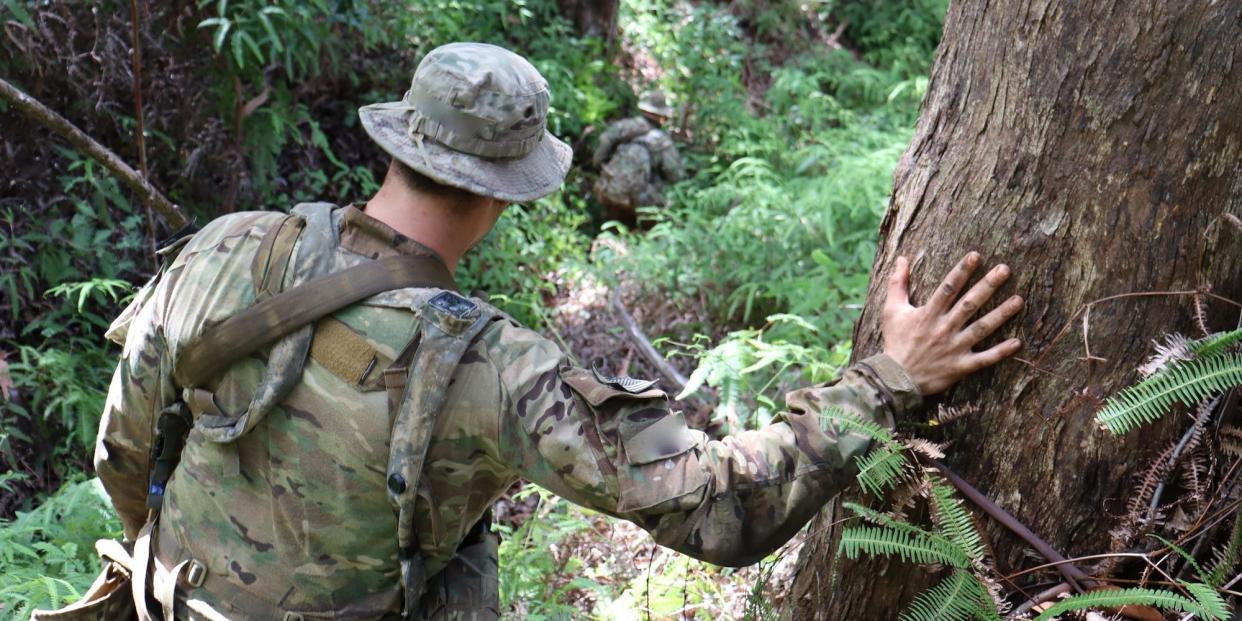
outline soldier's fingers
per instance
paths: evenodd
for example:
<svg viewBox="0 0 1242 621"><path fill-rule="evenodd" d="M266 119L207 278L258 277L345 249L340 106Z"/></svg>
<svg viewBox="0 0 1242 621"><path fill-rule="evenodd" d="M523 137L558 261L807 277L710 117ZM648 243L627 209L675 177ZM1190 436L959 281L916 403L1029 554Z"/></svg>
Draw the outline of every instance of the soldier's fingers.
<svg viewBox="0 0 1242 621"><path fill-rule="evenodd" d="M989 349L968 355L966 360L967 372L974 372L989 367L1014 354L1021 349L1021 340L1014 338L1005 341Z"/></svg>
<svg viewBox="0 0 1242 621"><path fill-rule="evenodd" d="M967 345L972 346L989 336L1022 309L1024 302L1020 296L1013 296L961 332L961 337Z"/></svg>
<svg viewBox="0 0 1242 621"><path fill-rule="evenodd" d="M960 260L956 266L952 269L939 286L926 305L934 312L938 314L944 312L950 308L982 258L978 253L972 251Z"/></svg>
<svg viewBox="0 0 1242 621"><path fill-rule="evenodd" d="M895 310L909 305L908 281L910 273L908 260L903 256L899 256L889 277L888 288L885 303L886 310Z"/></svg>
<svg viewBox="0 0 1242 621"><path fill-rule="evenodd" d="M1008 266L1003 264L995 266L981 280L968 290L954 306L950 313L950 317L953 325L959 327L963 325L980 309L1007 280L1010 274Z"/></svg>

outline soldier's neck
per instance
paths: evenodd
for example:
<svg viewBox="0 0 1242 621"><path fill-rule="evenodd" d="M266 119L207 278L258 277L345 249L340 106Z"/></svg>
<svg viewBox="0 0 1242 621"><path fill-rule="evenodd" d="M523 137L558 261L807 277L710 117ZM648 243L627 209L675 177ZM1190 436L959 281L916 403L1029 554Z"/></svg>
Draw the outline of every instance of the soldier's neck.
<svg viewBox="0 0 1242 621"><path fill-rule="evenodd" d="M503 208L486 199L480 199L480 205L459 205L439 197L416 192L389 178L366 204L364 212L435 252L444 260L449 270L454 273L461 257L491 229Z"/></svg>

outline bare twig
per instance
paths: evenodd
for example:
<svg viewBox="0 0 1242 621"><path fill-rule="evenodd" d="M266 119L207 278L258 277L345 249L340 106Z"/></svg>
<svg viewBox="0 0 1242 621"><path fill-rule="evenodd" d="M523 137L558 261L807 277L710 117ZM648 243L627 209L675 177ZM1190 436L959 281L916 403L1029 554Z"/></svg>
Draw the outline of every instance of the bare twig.
<svg viewBox="0 0 1242 621"><path fill-rule="evenodd" d="M1041 604L1050 601L1068 593L1073 588L1067 583L1061 583L1038 593L1022 604L1015 608L1011 616L1017 618Z"/></svg>
<svg viewBox="0 0 1242 621"><path fill-rule="evenodd" d="M173 229L180 229L188 223L188 219L181 210L154 187L147 178L132 168L113 152L97 142L62 116L8 82L0 78L0 99L7 101L25 116L47 127L83 153L97 161L110 171L122 182L143 197L149 200Z"/></svg>

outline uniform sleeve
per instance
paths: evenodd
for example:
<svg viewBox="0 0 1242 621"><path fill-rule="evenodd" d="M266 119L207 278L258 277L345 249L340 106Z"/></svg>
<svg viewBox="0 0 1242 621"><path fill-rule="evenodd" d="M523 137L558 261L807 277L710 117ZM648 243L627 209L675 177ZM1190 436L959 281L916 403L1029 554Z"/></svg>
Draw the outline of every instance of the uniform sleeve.
<svg viewBox="0 0 1242 621"><path fill-rule="evenodd" d="M680 413L673 412L663 392L598 377L593 372L565 365L561 356L549 357L554 347L542 344L512 359L518 368L502 369L502 383L510 388L511 416L502 422L501 445L504 458L526 478L578 504L634 522L650 532L658 543L715 564L737 566L753 563L784 543L839 491L854 480L854 461L868 451L870 439L841 429L820 415L827 407L837 406L887 426L922 403L917 387L901 367L885 355L875 356L850 367L835 384L803 389L787 395L788 410L763 429L744 432L715 441L687 427Z"/></svg>
<svg viewBox="0 0 1242 621"><path fill-rule="evenodd" d="M149 452L157 413L175 398L175 390L170 381L171 365L158 319L158 306L155 299L159 286L152 284L145 287L109 330L109 337L124 343L123 353L112 379L99 428L94 458L95 468L123 523L126 537L132 541L145 522L147 514L146 501Z"/></svg>

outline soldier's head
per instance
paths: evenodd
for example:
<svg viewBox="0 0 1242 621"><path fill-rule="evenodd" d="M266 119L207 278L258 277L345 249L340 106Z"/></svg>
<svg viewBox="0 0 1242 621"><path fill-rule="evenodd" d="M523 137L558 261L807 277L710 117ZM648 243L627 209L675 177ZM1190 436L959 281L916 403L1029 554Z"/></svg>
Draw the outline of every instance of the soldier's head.
<svg viewBox="0 0 1242 621"><path fill-rule="evenodd" d="M417 193L466 206L476 203L525 202L547 195L559 187L573 158L571 148L546 130L550 94L546 81L526 59L503 48L481 43L452 43L431 50L418 65L410 87L400 101L366 105L359 110L362 125L373 140L393 158L385 184L399 182Z"/></svg>
<svg viewBox="0 0 1242 621"><path fill-rule="evenodd" d="M639 101L638 108L643 115L650 120L662 124L674 114L674 108L668 103L666 95L662 90L655 89L644 92Z"/></svg>

